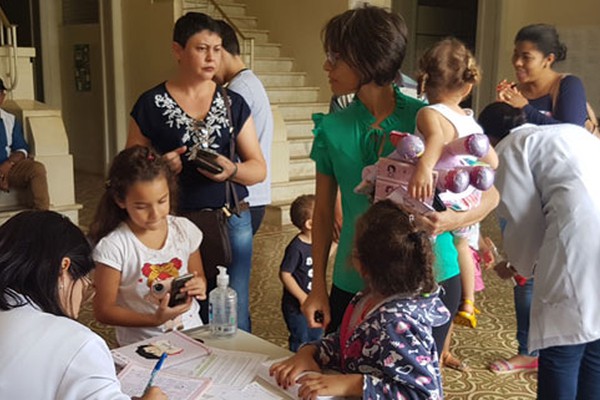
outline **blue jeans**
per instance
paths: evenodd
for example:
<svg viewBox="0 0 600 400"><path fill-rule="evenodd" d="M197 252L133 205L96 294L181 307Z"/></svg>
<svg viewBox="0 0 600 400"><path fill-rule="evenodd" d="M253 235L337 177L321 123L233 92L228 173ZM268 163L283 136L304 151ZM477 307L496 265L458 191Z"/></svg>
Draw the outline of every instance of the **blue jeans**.
<svg viewBox="0 0 600 400"><path fill-rule="evenodd" d="M249 308L249 284L251 272L252 260L253 242L251 220L250 212L247 210L240 213L240 216L232 215L228 220L229 235L232 251L232 261L231 265L228 269L228 273L230 278L230 286L237 292L238 300L237 306L238 328L251 333L251 324Z"/></svg>
<svg viewBox="0 0 600 400"><path fill-rule="evenodd" d="M538 373L538 399L549 400L595 400L600 399L600 339L591 342L577 345L557 346L540 350Z"/></svg>
<svg viewBox="0 0 600 400"><path fill-rule="evenodd" d="M514 300L516 317L517 329L516 336L518 343L518 354L534 357L539 356L537 351L530 353L528 351L528 340L531 304L533 292L533 278L529 278L524 286L515 285L514 290Z"/></svg>
<svg viewBox="0 0 600 400"><path fill-rule="evenodd" d="M296 353L300 346L305 343L315 341L320 339L323 333L322 329L316 328L309 328L306 319L299 308L289 304L283 303L282 308L283 316L290 333L289 340L289 350Z"/></svg>
<svg viewBox="0 0 600 400"><path fill-rule="evenodd" d="M258 206L250 207L251 220L252 228L252 233L254 236L260 227L264 218L266 210L266 206L262 205L264 206Z"/></svg>

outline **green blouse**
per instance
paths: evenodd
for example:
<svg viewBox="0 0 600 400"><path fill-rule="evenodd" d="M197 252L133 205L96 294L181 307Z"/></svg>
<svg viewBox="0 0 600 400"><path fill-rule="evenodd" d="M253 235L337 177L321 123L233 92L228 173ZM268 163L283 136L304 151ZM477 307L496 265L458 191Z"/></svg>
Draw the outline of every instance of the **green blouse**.
<svg viewBox="0 0 600 400"><path fill-rule="evenodd" d="M315 124L313 132L315 136L310 156L316 163L317 172L334 178L340 187L342 203L343 223L333 274L333 283L342 290L355 293L363 289L363 281L352 265L350 257L357 218L365 212L370 204L367 196L354 193L353 188L360 183L363 167L374 164L378 159L378 151L383 141L384 145L381 156L387 156L395 149L389 139L389 134L392 130L414 133L417 112L424 104L418 100L403 94L395 85L396 107L392 114L380 124L381 129L371 127L376 119L357 97L348 107L334 114L314 114L312 118ZM438 236L435 246L436 261L434 270L438 283L458 274L459 270L456 251L449 232Z"/></svg>

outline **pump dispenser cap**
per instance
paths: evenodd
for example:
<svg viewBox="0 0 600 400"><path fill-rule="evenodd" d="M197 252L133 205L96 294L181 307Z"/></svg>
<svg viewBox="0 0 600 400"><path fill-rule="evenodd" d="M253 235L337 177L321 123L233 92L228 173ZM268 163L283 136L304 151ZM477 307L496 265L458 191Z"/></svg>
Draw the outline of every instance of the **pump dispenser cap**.
<svg viewBox="0 0 600 400"><path fill-rule="evenodd" d="M217 266L218 271L219 269L219 273L217 276L217 286L222 287L227 287L229 283L229 274L228 276L226 267L221 266Z"/></svg>

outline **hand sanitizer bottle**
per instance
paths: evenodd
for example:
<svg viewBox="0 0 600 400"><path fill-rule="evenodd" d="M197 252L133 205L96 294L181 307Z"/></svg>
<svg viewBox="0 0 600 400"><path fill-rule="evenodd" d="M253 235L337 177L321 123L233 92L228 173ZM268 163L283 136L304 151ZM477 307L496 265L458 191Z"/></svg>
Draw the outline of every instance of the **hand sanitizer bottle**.
<svg viewBox="0 0 600 400"><path fill-rule="evenodd" d="M228 286L229 282L229 277L225 267L218 266L219 272L217 276L217 287L209 293L209 323L213 334L217 336L226 336L235 334L237 330L237 293L232 288Z"/></svg>

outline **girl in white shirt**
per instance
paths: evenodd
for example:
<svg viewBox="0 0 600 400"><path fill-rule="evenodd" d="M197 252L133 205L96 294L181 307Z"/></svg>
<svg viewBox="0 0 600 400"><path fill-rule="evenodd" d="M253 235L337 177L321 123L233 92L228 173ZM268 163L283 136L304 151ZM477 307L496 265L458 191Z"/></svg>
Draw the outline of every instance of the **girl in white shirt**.
<svg viewBox="0 0 600 400"><path fill-rule="evenodd" d="M74 320L86 295L92 293L88 276L94 266L91 256L91 249L83 233L64 216L50 211L28 211L16 215L0 227L0 331L0 395L3 399L72 400L122 400L130 398L122 393L111 356L105 342L89 329ZM141 398L162 400L167 398L160 389L153 387Z"/></svg>
<svg viewBox="0 0 600 400"><path fill-rule="evenodd" d="M95 278L97 291L94 303L95 316L101 322L116 326L117 342L124 345L155 336L170 329L188 329L201 325L198 303L193 298L206 299L206 282L199 250L202 232L187 219L170 215L174 190L174 179L165 161L152 149L142 146L134 146L123 151L117 155L111 167L105 192L98 207L95 218L90 230L90 236L96 245L93 255L96 266ZM149 289L157 281L168 281L192 272L195 276L180 290L189 296L184 304L169 307L170 294L159 300L153 299Z"/></svg>

